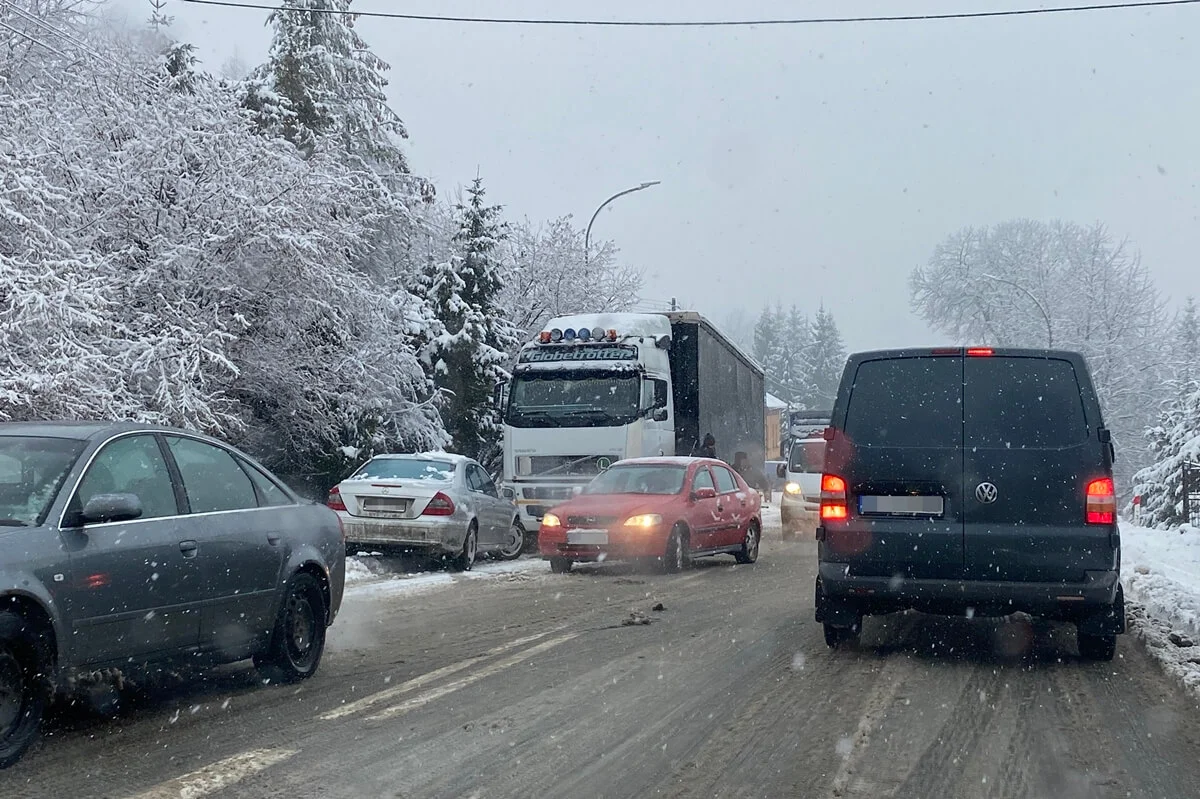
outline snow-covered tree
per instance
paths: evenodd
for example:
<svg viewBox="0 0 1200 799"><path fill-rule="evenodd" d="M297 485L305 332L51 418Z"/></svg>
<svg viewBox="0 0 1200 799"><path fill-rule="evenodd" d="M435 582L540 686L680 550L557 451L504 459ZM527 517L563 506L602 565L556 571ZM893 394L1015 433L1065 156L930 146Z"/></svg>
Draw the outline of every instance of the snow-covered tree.
<svg viewBox="0 0 1200 799"><path fill-rule="evenodd" d="M1168 378L1169 355L1165 352L1168 324L1163 301L1147 269L1125 241L1114 240L1100 224L1086 227L1072 223L1017 220L986 228L969 228L953 235L937 246L927 266L915 269L910 278L912 308L932 326L960 343L1064 348L1081 352L1087 359L1119 452L1116 467L1119 488L1127 491L1133 473L1149 461L1143 432L1149 420L1157 414Z"/></svg>
<svg viewBox="0 0 1200 799"><path fill-rule="evenodd" d="M384 175L408 173L407 160L398 142L408 136L403 122L387 102L385 72L391 67L371 51L354 27L355 17L347 14L352 0L284 0L280 9L270 14L268 24L275 30L267 61L247 83L245 103L256 112L256 119L263 130L283 136L308 155L320 146L334 146Z"/></svg>
<svg viewBox="0 0 1200 799"><path fill-rule="evenodd" d="M325 151L305 160L285 140L256 133L235 92L196 72L185 45L163 58L150 41L129 40L108 50L109 59L83 64L64 58L53 70L22 62L20 92L0 92L0 344L7 356L0 374L0 419L129 418L173 424L214 433L240 443L286 474L336 474L353 449L436 447L447 440L432 399L434 390L410 341L425 321L423 302L406 288L360 266L393 208L363 173ZM187 73L189 88L167 81Z"/></svg>
<svg viewBox="0 0 1200 799"><path fill-rule="evenodd" d="M485 460L490 459L500 430L491 401L494 386L506 373L504 367L518 339L500 301L505 271L499 248L506 234L499 206L485 204L482 179L477 177L467 191L466 200L456 206L455 250L450 259L431 265L426 281L428 294L441 331L432 343L428 357L437 384L446 394L443 418L457 452Z"/></svg>
<svg viewBox="0 0 1200 799"><path fill-rule="evenodd" d="M808 382L811 369L809 359L812 342L812 327L807 317L794 305L787 309L778 303L773 307L764 307L754 331L754 354L766 373L767 390L797 408L805 407L812 392Z"/></svg>
<svg viewBox="0 0 1200 799"><path fill-rule="evenodd" d="M550 318L564 314L627 311L636 304L642 283L642 271L619 262L616 247L610 242L592 242L588 259L583 258L584 232L574 226L569 214L536 227L527 220L511 227L504 243L504 256L508 268L500 302L512 323L523 338L540 329Z"/></svg>
<svg viewBox="0 0 1200 799"><path fill-rule="evenodd" d="M805 382L808 392L803 402L810 408L817 409L832 408L847 356L846 349L834 317L822 304L811 323L811 342L807 355Z"/></svg>

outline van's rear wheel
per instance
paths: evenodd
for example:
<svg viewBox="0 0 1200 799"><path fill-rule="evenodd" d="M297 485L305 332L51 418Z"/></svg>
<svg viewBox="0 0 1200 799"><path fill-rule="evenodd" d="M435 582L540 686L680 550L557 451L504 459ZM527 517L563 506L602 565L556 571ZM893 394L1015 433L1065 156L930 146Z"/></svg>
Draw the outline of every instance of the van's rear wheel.
<svg viewBox="0 0 1200 799"><path fill-rule="evenodd" d="M823 625L825 642L829 648L837 648L856 643L859 637L861 626L860 624L852 627L838 627L827 623Z"/></svg>
<svg viewBox="0 0 1200 799"><path fill-rule="evenodd" d="M1077 636L1080 655L1085 659L1099 661L1111 661L1115 656L1116 634L1098 635L1092 635L1080 633Z"/></svg>

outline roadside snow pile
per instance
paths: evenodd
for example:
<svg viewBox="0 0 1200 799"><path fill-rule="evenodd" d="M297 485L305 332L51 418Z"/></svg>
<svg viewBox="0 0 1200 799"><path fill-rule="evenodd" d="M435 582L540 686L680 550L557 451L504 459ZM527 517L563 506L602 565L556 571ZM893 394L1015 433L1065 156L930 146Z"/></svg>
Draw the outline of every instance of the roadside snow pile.
<svg viewBox="0 0 1200 799"><path fill-rule="evenodd" d="M1122 580L1128 602L1127 613L1131 633L1141 640L1166 672L1180 680L1187 689L1200 699L1200 646L1194 645L1200 641L1200 529L1187 525L1171 530L1156 530L1122 523Z"/></svg>
<svg viewBox="0 0 1200 799"><path fill-rule="evenodd" d="M1200 528L1185 526L1172 530L1157 530L1122 524L1122 578L1128 596L1145 607L1149 615L1188 633L1194 638L1200 639Z"/></svg>
<svg viewBox="0 0 1200 799"><path fill-rule="evenodd" d="M443 588L464 581L505 579L511 581L534 579L538 575L549 572L549 562L536 558L523 558L513 561L478 561L471 571L456 573L442 570L414 572L397 571L395 566L375 557L361 556L346 558L346 593L355 595L392 596L422 592L435 588Z"/></svg>

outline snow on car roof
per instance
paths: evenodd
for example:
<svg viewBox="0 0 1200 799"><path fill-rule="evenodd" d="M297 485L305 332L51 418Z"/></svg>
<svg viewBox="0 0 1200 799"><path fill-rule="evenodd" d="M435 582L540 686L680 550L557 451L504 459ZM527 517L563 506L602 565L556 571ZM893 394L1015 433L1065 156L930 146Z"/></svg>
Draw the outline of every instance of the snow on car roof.
<svg viewBox="0 0 1200 799"><path fill-rule="evenodd" d="M617 331L618 338L629 336L658 337L671 335L671 325L667 317L659 314L617 313L603 313L599 314L581 314L554 318L543 325L542 330L563 329L570 327L577 330L582 327L605 330L613 329Z"/></svg>
<svg viewBox="0 0 1200 799"><path fill-rule="evenodd" d="M379 459L383 458L392 459L406 459L413 460L417 459L428 460L438 460L451 463L464 463L473 461L466 456L459 454L440 452L425 452L423 453L386 453L374 455L373 459Z"/></svg>

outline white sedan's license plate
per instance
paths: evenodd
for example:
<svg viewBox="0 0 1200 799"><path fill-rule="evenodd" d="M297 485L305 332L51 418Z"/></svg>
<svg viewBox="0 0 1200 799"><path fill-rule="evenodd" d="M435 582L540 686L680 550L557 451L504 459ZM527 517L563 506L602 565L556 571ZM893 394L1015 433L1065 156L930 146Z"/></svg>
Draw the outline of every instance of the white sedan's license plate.
<svg viewBox="0 0 1200 799"><path fill-rule="evenodd" d="M608 532L604 530L571 530L567 532L567 540L569 545L608 545Z"/></svg>

